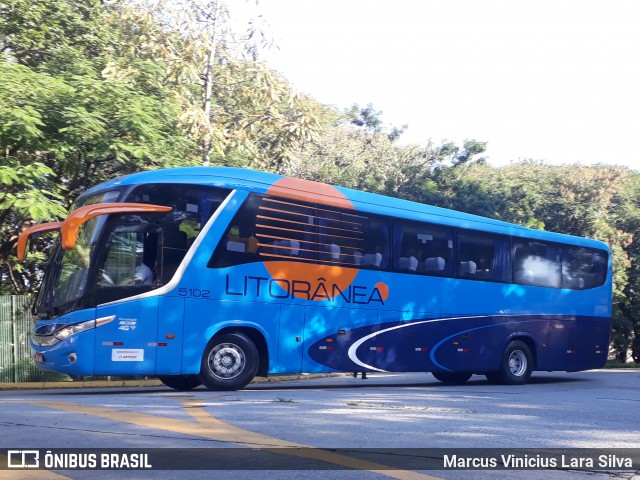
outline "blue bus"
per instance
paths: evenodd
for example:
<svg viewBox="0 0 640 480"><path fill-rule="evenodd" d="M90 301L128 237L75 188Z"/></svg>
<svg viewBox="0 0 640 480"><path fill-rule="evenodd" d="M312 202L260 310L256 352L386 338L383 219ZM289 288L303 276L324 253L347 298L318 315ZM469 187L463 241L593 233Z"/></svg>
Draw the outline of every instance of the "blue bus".
<svg viewBox="0 0 640 480"><path fill-rule="evenodd" d="M469 214L275 174L226 167L189 167L137 173L97 185L80 196L64 221L37 225L23 232L18 243L18 257L24 257L30 234L47 231L59 231L33 310L34 321L31 345L39 367L76 376L125 375L156 375L169 387L186 391L202 384L212 390L236 390L244 387L256 376L310 372L431 372L440 382L463 383L474 374L484 374L492 383L525 384L533 371L574 371L603 367L607 358L611 319L612 275L610 250L603 242L537 230Z"/></svg>

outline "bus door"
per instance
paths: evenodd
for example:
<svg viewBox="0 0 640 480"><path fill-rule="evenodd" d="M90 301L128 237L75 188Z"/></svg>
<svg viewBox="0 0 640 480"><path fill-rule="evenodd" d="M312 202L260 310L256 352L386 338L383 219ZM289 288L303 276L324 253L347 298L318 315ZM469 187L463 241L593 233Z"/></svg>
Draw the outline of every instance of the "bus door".
<svg viewBox="0 0 640 480"><path fill-rule="evenodd" d="M113 318L110 322L96 329L95 375L115 375L121 372L130 375L155 373L157 342L159 296L152 295L145 298L144 294L149 293L158 287L156 265L158 238L157 226L149 225L124 223L115 225L107 240L97 280L97 318Z"/></svg>
<svg viewBox="0 0 640 480"><path fill-rule="evenodd" d="M568 316L565 318L549 320L549 328L548 345L545 356L549 359L549 365L545 364L541 365L541 369L575 371L577 368L577 346L579 339L579 332L577 318L574 316Z"/></svg>
<svg viewBox="0 0 640 480"><path fill-rule="evenodd" d="M301 305L285 305L281 305L278 348L278 356L277 365L274 373L295 373L303 371L302 363L304 342L305 316L305 307Z"/></svg>
<svg viewBox="0 0 640 480"><path fill-rule="evenodd" d="M606 362L608 352L609 338L609 331L610 327L608 318L604 319L603 318L582 316L578 318L578 335L579 341L575 347L575 354L577 366L580 370L595 368L601 368Z"/></svg>

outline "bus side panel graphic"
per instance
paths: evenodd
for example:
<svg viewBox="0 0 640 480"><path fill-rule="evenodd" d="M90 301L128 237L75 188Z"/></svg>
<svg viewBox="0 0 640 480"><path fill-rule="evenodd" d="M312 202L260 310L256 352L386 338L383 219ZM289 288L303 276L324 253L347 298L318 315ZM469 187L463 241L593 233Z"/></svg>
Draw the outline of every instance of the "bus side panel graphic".
<svg viewBox="0 0 640 480"><path fill-rule="evenodd" d="M558 315L550 316L479 316L382 323L374 332L369 325L330 335L312 344L308 351L310 357L318 363L337 370L350 371L370 370L379 371L491 371L497 368L499 359L494 353L504 348L506 342L513 338L525 339L537 354L538 370L552 370L566 366L570 370L579 370L599 367L606 361L608 333L608 318L579 317ZM562 337L554 336L554 331L559 329L581 332L590 338L582 338L583 347L578 351L574 344ZM540 344L538 339L548 339Z"/></svg>

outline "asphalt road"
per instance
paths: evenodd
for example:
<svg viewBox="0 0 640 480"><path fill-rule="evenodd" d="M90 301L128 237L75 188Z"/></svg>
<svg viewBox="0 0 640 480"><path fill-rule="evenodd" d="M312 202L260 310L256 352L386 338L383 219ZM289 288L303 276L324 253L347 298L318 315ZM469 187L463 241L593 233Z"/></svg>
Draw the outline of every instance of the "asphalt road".
<svg viewBox="0 0 640 480"><path fill-rule="evenodd" d="M124 471L110 470L0 471L0 478L89 478L146 478L305 479L426 479L430 478L461 479L523 478L544 479L578 479L607 478L640 479L640 472L593 472L589 466L559 470L413 470L410 465L401 465L399 470L387 470L384 457L368 457L361 461L359 455L333 449L385 449L427 448L431 449L494 448L508 454L517 448L640 448L640 370L604 370L574 373L536 373L526 386L500 386L488 384L483 377L475 376L464 386L446 386L427 374L371 374L367 380L339 377L251 385L240 392L211 392L200 388L190 392L176 392L164 387L54 390L0 391L0 447L7 449L125 449L166 448L247 448L259 454L270 448L308 447L291 456L268 452L276 458L290 458L293 470L268 470L252 455L238 457L252 470L187 471ZM330 470L313 470L320 463Z"/></svg>

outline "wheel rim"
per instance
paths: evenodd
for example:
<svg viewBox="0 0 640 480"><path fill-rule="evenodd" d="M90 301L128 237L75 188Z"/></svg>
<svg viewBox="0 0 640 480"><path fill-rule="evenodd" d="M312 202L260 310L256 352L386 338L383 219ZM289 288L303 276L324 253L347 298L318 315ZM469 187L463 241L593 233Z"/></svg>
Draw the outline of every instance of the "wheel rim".
<svg viewBox="0 0 640 480"><path fill-rule="evenodd" d="M518 377L523 376L527 369L527 358L524 352L520 350L515 350L509 355L508 362L508 367L511 374Z"/></svg>
<svg viewBox="0 0 640 480"><path fill-rule="evenodd" d="M208 357L208 365L209 369L214 376L223 379L231 379L236 377L242 373L246 364L246 357L243 350L237 345L229 343L225 343L216 346L210 353Z"/></svg>

